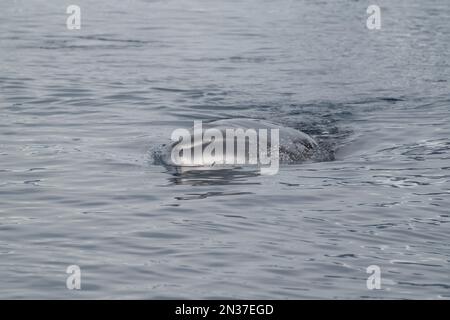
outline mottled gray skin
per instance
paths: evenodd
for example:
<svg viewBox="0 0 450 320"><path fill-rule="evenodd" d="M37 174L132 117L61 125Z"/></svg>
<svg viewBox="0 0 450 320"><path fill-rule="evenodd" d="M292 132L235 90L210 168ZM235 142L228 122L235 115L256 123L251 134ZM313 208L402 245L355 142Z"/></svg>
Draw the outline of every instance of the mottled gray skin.
<svg viewBox="0 0 450 320"><path fill-rule="evenodd" d="M305 161L310 159L313 155L318 146L315 140L307 134L295 129L286 127L263 120L243 118L238 118L234 119L219 120L207 123L203 123L203 130L214 128L220 130L225 138L225 129L253 129L257 130L262 129L266 129L270 132L270 129L279 129L279 161L282 163L292 163ZM162 153L162 160L164 164L174 166L171 159L171 149L180 142L175 142L168 145ZM203 168L210 166L214 166L214 162L208 163L207 160L202 167ZM194 165L186 165L186 167L197 167ZM193 136L193 127L190 131ZM270 138L268 142L270 143Z"/></svg>

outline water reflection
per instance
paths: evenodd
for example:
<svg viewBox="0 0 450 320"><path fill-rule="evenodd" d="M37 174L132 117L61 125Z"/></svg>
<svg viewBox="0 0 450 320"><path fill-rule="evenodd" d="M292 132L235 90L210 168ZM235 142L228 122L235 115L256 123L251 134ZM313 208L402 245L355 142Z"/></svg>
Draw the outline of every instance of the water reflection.
<svg viewBox="0 0 450 320"><path fill-rule="evenodd" d="M210 186L219 185L260 185L261 183L254 179L250 179L260 176L260 171L256 168L245 168L239 167L215 169L200 169L177 167L168 167L167 172L172 176L168 178L170 185Z"/></svg>

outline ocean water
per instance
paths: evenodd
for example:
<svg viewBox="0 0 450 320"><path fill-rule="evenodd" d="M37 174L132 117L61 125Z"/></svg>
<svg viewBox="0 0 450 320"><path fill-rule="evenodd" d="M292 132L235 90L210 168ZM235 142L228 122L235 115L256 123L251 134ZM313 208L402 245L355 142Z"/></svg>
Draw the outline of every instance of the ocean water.
<svg viewBox="0 0 450 320"><path fill-rule="evenodd" d="M450 3L445 0L358 1L260 0L236 1L178 0L158 1L17 0L0 2L0 299L195 298L309 299L313 298L450 299L450 81ZM170 138L171 130L192 126L194 120L210 121L245 117L263 119L307 132L331 153L334 160L283 165L275 176L262 176L250 170L203 171L179 174L153 161L153 151ZM71 3L81 6L81 30L66 29L66 9ZM367 7L372 4L381 6L381 30L366 29ZM71 264L81 267L81 290L66 289L67 269ZM381 290L369 290L366 285L368 265L381 269Z"/></svg>

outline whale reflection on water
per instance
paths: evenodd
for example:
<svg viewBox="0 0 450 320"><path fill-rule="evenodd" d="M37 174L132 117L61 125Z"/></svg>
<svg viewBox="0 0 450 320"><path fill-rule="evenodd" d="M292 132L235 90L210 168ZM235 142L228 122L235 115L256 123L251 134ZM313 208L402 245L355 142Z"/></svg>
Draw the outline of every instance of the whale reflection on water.
<svg viewBox="0 0 450 320"><path fill-rule="evenodd" d="M237 185L258 185L262 184L256 180L250 179L261 175L260 174L259 170L255 169L238 167L215 169L205 169L201 170L197 169L193 170L189 170L178 167L168 167L168 172L172 174L168 180L170 184L177 185L206 186Z"/></svg>

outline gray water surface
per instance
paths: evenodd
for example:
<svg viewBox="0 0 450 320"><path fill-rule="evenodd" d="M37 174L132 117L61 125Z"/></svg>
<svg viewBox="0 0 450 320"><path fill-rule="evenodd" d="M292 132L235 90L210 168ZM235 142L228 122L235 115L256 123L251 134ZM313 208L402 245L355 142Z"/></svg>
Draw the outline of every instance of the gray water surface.
<svg viewBox="0 0 450 320"><path fill-rule="evenodd" d="M366 9L373 1L214 0L160 1L17 0L0 2L0 298L292 298L450 298L450 106L450 2L443 0L375 1L382 9L382 30L366 29ZM208 121L247 117L263 119L307 132L334 156L334 161L316 161L282 166L276 176L262 176L251 170L206 171L178 174L154 162L152 154L176 128L191 127L194 120ZM82 273L82 290L66 289L66 267L78 264ZM81 30L66 29L66 6L77 3L81 8ZM381 290L367 290L367 266L379 265L382 277Z"/></svg>

